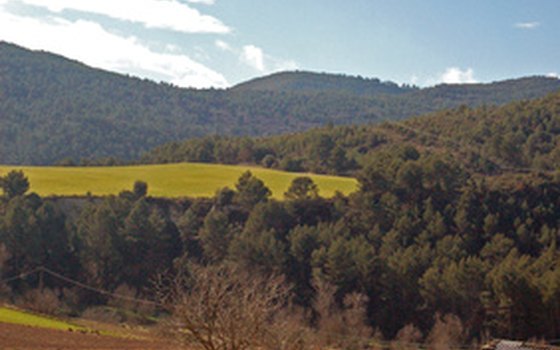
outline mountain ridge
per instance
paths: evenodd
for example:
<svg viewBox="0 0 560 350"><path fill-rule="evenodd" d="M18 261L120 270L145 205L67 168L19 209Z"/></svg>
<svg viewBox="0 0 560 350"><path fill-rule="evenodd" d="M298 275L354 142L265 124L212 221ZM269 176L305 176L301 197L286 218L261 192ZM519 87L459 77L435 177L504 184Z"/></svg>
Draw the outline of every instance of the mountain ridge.
<svg viewBox="0 0 560 350"><path fill-rule="evenodd" d="M274 73L265 76L254 78L236 85L231 88L232 90L243 91L263 91L304 92L310 93L319 92L333 92L355 94L361 96L369 96L377 94L384 94L395 95L402 94L419 88L405 85L400 85L391 81L382 81L377 78L366 78L359 76L355 76L323 72L301 71L295 71L286 71Z"/></svg>
<svg viewBox="0 0 560 350"><path fill-rule="evenodd" d="M339 125L376 123L386 120L396 120L465 104L471 106L506 103L512 100L539 97L560 89L560 81L552 78L525 78L494 84L446 86L424 89L405 87L373 78L369 79L320 73L280 73L228 89L190 89L100 70L46 51L33 51L0 41L0 163L37 165L52 164L69 157L77 162L82 158L116 158L124 160L138 159L144 152L165 143L209 135L260 136L297 132L329 124ZM314 77L302 87L286 84L286 76L297 82L303 77ZM255 89L255 83L269 82L278 81L276 89ZM322 85L316 82L324 80L330 81ZM338 83L342 87L338 90L334 89Z"/></svg>

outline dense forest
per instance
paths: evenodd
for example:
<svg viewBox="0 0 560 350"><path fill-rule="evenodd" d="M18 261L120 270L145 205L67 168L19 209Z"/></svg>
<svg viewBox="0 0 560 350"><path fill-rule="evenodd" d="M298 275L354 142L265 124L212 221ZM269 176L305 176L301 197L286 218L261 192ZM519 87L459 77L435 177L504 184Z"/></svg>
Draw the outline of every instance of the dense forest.
<svg viewBox="0 0 560 350"><path fill-rule="evenodd" d="M424 89L357 77L300 72L282 73L243 84L227 90L204 90L182 89L163 83L157 83L90 68L80 63L44 52L34 52L4 42L0 44L0 164L53 164L59 162L78 163L82 160L105 158L108 164L117 159L128 161L136 159L145 152L165 143L210 135L259 136L300 131L329 124L336 125L365 124L389 120L398 120L412 116L462 105L474 106L503 104L514 100L541 97L560 88L559 79L540 77L525 78L488 84L458 85L443 85Z"/></svg>
<svg viewBox="0 0 560 350"><path fill-rule="evenodd" d="M387 122L375 125L349 126L329 126L300 133L258 138L213 136L172 143L161 146L145 154L141 161L147 163L161 163L189 161L227 163L251 163L291 171L306 171L339 174L354 174L368 165L372 156L381 151L404 145L415 146L420 153L433 154L443 154L457 159L465 170L486 175L511 171L552 170L560 168L560 93L555 93L539 99L515 102L499 107L484 107L470 108L464 106L398 122Z"/></svg>
<svg viewBox="0 0 560 350"><path fill-rule="evenodd" d="M2 279L17 276L40 266L96 288L146 299L154 298L152 282L158 272L188 270L197 265L235 265L247 272L284 275L292 286L292 302L312 314L316 307L317 287L322 283L332 287L335 302L342 311L353 306L344 302L352 295L361 295L367 329L377 330L377 336L389 339L413 332L417 341L423 340L435 323L445 320L460 325L462 342L489 336L522 339L532 337L559 338L560 257L558 253L560 205L560 183L554 175L519 175L507 181L486 181L485 177L473 176L463 170L461 165L448 157L422 154L411 145L387 151L380 151L371 157L370 165L359 172L360 190L347 197L322 198L314 185L306 176L294 180L283 201L271 200L266 185L249 173L243 174L234 189L223 188L213 198L174 200L147 197L148 184L137 182L132 190L104 198L43 198L26 192L30 184L21 172L12 172L2 178L3 197L0 202L0 271ZM113 302L110 297L78 288L49 276L30 276L8 282L3 291L5 297L45 307L44 296L48 295L53 312L77 315L94 306ZM317 319L310 315L309 325L316 325Z"/></svg>

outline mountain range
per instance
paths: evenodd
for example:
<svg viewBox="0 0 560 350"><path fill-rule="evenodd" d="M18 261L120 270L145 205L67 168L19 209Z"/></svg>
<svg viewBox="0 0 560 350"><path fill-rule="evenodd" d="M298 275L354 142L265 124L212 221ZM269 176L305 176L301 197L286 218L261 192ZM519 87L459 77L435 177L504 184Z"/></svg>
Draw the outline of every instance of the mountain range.
<svg viewBox="0 0 560 350"><path fill-rule="evenodd" d="M283 72L249 81L225 90L205 90L187 89L96 69L66 58L46 52L34 51L0 41L0 163L42 165L56 163L62 159L105 158L109 157L124 160L138 159L145 152L165 143L209 135L262 136L296 132L326 125L369 124L389 120L399 120L422 114L460 106L500 105L513 101L541 97L560 89L560 80L546 77L529 77L486 84L443 85L427 88L403 85L367 78L308 72Z"/></svg>

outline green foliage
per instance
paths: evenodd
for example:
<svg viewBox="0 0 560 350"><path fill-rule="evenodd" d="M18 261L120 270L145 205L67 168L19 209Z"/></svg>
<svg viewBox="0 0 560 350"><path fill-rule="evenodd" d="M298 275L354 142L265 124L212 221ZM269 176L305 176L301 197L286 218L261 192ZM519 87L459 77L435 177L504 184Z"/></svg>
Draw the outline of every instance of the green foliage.
<svg viewBox="0 0 560 350"><path fill-rule="evenodd" d="M136 198L139 198L144 197L147 195L148 191L148 186L146 182L140 181L135 181L133 188L133 193Z"/></svg>
<svg viewBox="0 0 560 350"><path fill-rule="evenodd" d="M313 199L318 197L318 188L311 178L307 177L298 177L293 180L288 190L284 195L286 199L297 200Z"/></svg>
<svg viewBox="0 0 560 350"><path fill-rule="evenodd" d="M234 232L234 228L230 226L227 215L217 210L213 210L205 217L204 222L198 234L198 239L203 250L204 256L211 261L216 262L222 261L227 256L228 248Z"/></svg>
<svg viewBox="0 0 560 350"><path fill-rule="evenodd" d="M245 208L249 210L253 208L258 203L267 201L271 194L271 191L265 186L263 181L253 176L250 171L244 172L238 180L236 185L237 193L235 197L235 201Z"/></svg>
<svg viewBox="0 0 560 350"><path fill-rule="evenodd" d="M3 191L4 195L9 199L25 194L29 189L29 182L28 178L24 175L23 171L12 170L4 176L0 178L0 187Z"/></svg>

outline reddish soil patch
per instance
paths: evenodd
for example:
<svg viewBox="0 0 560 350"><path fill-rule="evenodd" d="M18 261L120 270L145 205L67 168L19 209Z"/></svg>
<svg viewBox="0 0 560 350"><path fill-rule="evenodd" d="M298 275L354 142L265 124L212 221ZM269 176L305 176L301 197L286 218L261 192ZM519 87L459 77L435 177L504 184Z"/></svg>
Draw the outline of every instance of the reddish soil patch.
<svg viewBox="0 0 560 350"><path fill-rule="evenodd" d="M155 339L128 339L92 334L85 334L78 332L52 330L25 326L0 323L0 349L6 350L10 349L65 350L75 349L108 350L118 349L127 350L146 350L150 349L173 350L178 350L177 346Z"/></svg>

